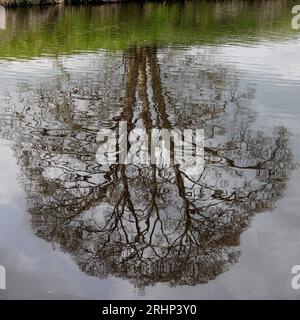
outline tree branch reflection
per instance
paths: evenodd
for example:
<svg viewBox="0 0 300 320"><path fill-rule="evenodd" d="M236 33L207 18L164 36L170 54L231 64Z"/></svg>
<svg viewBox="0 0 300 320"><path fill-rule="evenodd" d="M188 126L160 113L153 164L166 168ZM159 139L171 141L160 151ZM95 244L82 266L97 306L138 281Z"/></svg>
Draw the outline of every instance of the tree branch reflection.
<svg viewBox="0 0 300 320"><path fill-rule="evenodd" d="M254 115L248 105L255 91L239 87L238 78L228 77L229 70L222 66L204 69L200 73L179 72L169 75L163 74L156 47L138 47L128 50L124 55L124 80L114 79L115 61L106 62L111 66L102 76L106 81L81 80L78 84L59 63L60 75L55 83L47 83L31 90L22 110L14 113L14 127L23 133L15 138L15 153L22 171L32 225L37 235L70 253L82 271L93 276L105 278L111 275L127 279L139 288L162 282L171 285L196 285L214 279L236 262L239 256L238 247L241 233L249 226L252 215L267 210L272 210L275 202L282 196L293 165L293 158L288 145L288 134L286 128L278 127L269 133L256 131L253 127ZM128 133L137 127L145 128L149 136L152 128L191 128L204 127L207 137L205 149L205 169L196 177L190 177L174 163L168 168L155 165L101 165L96 162L95 155L97 149L96 134L101 127L115 128L119 121L126 121ZM188 70L188 60L182 66ZM173 59L165 55L164 59ZM186 89L185 80L189 81Z"/></svg>

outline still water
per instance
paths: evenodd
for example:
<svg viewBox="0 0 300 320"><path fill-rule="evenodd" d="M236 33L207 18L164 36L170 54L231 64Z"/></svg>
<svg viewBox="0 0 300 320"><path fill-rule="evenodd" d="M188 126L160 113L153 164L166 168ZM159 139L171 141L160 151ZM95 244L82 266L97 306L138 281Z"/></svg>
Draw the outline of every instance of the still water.
<svg viewBox="0 0 300 320"><path fill-rule="evenodd" d="M300 158L300 32L291 29L291 9L295 1L234 1L189 1L177 3L116 4L96 6L63 6L10 10L6 11L6 28L0 32L0 262L7 269L7 290L0 293L2 299L16 298L61 299L67 298L118 299L161 299L300 298L300 292L291 287L291 268L300 263L300 172L298 165ZM203 172L192 179L175 164L166 169L157 166L101 165L94 159L99 143L96 138L100 128L115 129L120 121L127 121L129 131L137 128L154 129L205 129L205 166Z"/></svg>

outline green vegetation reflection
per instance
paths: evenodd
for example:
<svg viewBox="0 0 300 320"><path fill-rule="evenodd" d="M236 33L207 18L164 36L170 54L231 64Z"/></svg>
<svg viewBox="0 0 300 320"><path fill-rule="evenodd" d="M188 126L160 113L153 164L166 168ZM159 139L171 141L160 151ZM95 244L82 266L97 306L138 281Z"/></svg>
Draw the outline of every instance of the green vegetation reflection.
<svg viewBox="0 0 300 320"><path fill-rule="evenodd" d="M29 58L44 55L54 55L67 54L82 51L95 51L100 49L121 50L133 45L155 45L159 46L172 45L184 45L219 43L245 43L259 40L264 38L269 40L282 39L295 35L295 31L291 30L291 8L295 1L252 1L235 0L231 1L193 1L162 3L131 3L111 4L95 6L65 6L61 5L44 8L38 8L7 10L6 15L7 29L0 31L0 58Z"/></svg>

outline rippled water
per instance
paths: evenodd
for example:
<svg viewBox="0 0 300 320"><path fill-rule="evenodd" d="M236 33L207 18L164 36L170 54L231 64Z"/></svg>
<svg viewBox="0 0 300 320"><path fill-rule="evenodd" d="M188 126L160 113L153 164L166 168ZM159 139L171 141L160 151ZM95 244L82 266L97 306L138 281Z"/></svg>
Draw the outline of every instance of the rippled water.
<svg viewBox="0 0 300 320"><path fill-rule="evenodd" d="M225 298L300 298L300 292L291 288L291 267L300 263L299 171L300 69L300 33L291 29L291 11L294 1L190 1L182 3L114 4L101 6L33 8L6 11L6 30L0 30L0 262L7 269L7 290L0 293L2 298L168 298L172 299ZM99 143L96 138L100 128L116 128L120 121L126 121L130 132L135 128L195 129L203 128L205 135L205 167L203 172L192 179L176 165L164 169L158 166L100 165L95 158Z"/></svg>

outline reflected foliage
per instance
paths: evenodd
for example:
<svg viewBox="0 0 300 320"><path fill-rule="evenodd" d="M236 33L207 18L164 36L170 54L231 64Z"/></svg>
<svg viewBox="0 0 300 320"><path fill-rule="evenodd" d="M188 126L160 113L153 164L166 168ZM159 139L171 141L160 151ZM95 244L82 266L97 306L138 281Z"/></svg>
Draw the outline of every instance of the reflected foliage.
<svg viewBox="0 0 300 320"><path fill-rule="evenodd" d="M105 5L91 6L52 6L44 8L21 8L6 11L6 30L1 32L0 43L0 58L33 58L39 56L68 54L80 51L96 51L101 49L116 50L123 50L134 45L154 45L163 46L167 44L186 45L197 44L255 42L264 38L270 40L278 39L283 40L297 35L291 28L291 8L299 2L295 0L219 0L215 1L203 0L196 0L192 1L181 1L126 3L113 3Z"/></svg>
<svg viewBox="0 0 300 320"><path fill-rule="evenodd" d="M275 202L282 196L293 165L293 159L288 144L288 133L284 127L275 127L271 132L259 131L255 128L255 116L251 108L251 101L256 92L252 89L243 87L232 70L213 61L201 61L201 54L185 55L169 49L159 51L154 47L135 47L126 51L122 58L103 55L95 57L99 67L93 74L74 76L65 68L62 60L56 59L55 66L59 75L49 81L22 89L19 102L14 102L14 113L3 126L2 134L14 140L14 149L22 174L22 181L26 191L33 229L37 235L71 254L81 270L90 275L102 278L114 276L126 279L140 289L163 281L171 286L182 285L196 285L214 279L236 262L239 256L238 248L241 233L248 228L253 215L273 208ZM205 128L205 169L196 177L190 177L174 163L169 167L125 165L102 166L96 162L95 157L98 146L96 135L101 127L116 128L119 121L127 121L129 132L135 128L145 128L149 136L152 128Z"/></svg>

